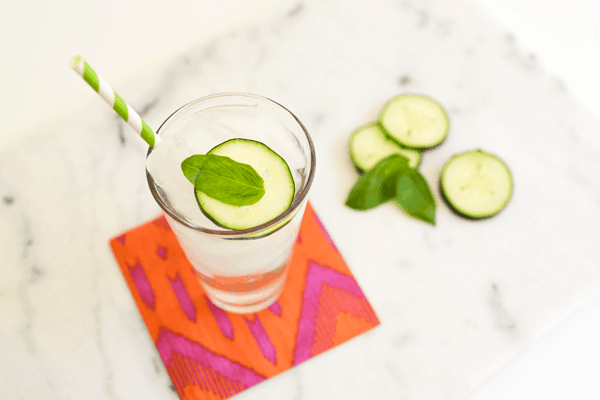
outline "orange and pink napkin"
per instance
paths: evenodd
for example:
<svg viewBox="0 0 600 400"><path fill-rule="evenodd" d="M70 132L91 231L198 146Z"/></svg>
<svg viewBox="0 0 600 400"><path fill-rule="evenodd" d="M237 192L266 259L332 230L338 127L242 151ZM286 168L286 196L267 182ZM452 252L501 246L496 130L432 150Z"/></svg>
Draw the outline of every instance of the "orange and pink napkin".
<svg viewBox="0 0 600 400"><path fill-rule="evenodd" d="M110 241L115 257L177 392L182 400L225 399L293 367L378 325L379 320L309 202L306 209L294 250L284 291L278 300L267 309L253 314L236 314L225 312L212 304L203 291L194 270L188 261L164 217L160 217L118 236Z"/></svg>

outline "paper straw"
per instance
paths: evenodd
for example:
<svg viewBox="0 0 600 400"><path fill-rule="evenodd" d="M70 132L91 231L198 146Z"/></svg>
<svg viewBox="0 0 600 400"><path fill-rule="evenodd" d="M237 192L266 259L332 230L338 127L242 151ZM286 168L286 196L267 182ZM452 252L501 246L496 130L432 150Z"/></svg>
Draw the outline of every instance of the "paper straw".
<svg viewBox="0 0 600 400"><path fill-rule="evenodd" d="M75 56L72 60L70 65L105 101L110 106L127 122L129 126L133 129L153 148L160 143L161 139L117 93L109 86L107 82L92 69L83 58L79 56Z"/></svg>

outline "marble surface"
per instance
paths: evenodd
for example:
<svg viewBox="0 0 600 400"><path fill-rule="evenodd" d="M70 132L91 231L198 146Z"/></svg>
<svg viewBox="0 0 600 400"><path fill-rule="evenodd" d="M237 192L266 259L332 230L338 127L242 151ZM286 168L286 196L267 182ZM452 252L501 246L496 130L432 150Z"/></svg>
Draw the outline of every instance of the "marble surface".
<svg viewBox="0 0 600 400"><path fill-rule="evenodd" d="M264 14L154 66L152 75L141 74L118 91L155 128L178 106L203 95L226 91L249 91L268 96L287 106L305 123L315 142L318 158L317 176L310 198L381 320L381 326L294 369L237 396L241 399L345 398L458 399L476 390L498 367L531 346L544 331L600 285L600 230L600 125L578 105L559 80L546 76L536 60L520 50L515 39L461 0L421 2L381 0L370 3L307 0L282 3ZM107 245L108 238L158 215L144 178L145 145L99 99L22 140L2 147L0 154L0 266L0 391L7 399L29 398L68 399L177 398ZM500 216L484 221L465 221L451 214L434 190L438 202L437 227L431 227L407 217L391 204L361 214L343 206L345 196L357 177L347 153L347 139L354 129L375 119L384 102L399 93L421 93L437 99L448 111L451 127L446 143L425 154L420 169L434 187L444 161L457 152L480 147L504 158L514 173L514 197Z"/></svg>

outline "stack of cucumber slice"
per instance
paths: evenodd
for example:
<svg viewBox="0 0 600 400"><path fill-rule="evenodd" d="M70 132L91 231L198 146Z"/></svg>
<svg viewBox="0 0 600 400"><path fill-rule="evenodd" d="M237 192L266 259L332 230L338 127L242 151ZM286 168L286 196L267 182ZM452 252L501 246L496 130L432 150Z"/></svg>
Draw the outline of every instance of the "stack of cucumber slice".
<svg viewBox="0 0 600 400"><path fill-rule="evenodd" d="M381 160L393 154L399 154L405 156L408 160L410 167L416 169L420 163L422 154L420 150L403 147L393 140L389 139L379 124L375 123L360 128L353 133L350 139L350 152L352 160L355 166L361 173L368 171L376 165Z"/></svg>
<svg viewBox="0 0 600 400"><path fill-rule="evenodd" d="M447 136L449 124L447 115L439 104L428 97L416 95L403 95L393 99L386 104L377 123L373 123L360 128L351 135L349 146L352 162L361 173L367 172L384 160L394 154L398 154L406 158L411 169L416 170L420 163L423 151L440 145ZM459 154L451 158L444 167L440 179L440 186L443 199L456 214L471 219L487 218L494 215L503 209L512 195L512 179L510 171L504 162L497 157L480 150L475 150Z"/></svg>
<svg viewBox="0 0 600 400"><path fill-rule="evenodd" d="M369 170L380 161L392 154L399 154L408 158L410 167L416 169L421 162L421 150L437 146L442 142L448 133L448 119L444 111L439 104L427 97L414 95L404 95L392 99L384 108L380 116L379 122L362 127L353 133L350 139L350 152L353 163L361 173Z"/></svg>

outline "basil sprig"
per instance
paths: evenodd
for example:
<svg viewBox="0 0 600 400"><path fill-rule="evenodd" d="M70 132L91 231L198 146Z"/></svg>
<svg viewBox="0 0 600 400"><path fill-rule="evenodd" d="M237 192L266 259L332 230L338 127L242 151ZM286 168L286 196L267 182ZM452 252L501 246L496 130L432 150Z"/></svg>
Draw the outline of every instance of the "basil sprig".
<svg viewBox="0 0 600 400"><path fill-rule="evenodd" d="M345 204L354 210L366 210L371 209L394 198L397 192L396 186L399 174L402 174L408 167L408 158L396 154L382 160L378 163L361 177L351 190Z"/></svg>
<svg viewBox="0 0 600 400"><path fill-rule="evenodd" d="M350 192L346 201L346 205L355 210L367 210L394 199L406 213L425 222L435 225L435 202L428 185L423 176L415 169L409 167L407 158L398 154L393 154L379 162L359 179Z"/></svg>
<svg viewBox="0 0 600 400"><path fill-rule="evenodd" d="M397 179L397 192L395 197L396 201L402 208L406 212L410 215L416 218L429 223L435 226L435 215L436 205L429 187L421 173L415 169L409 169Z"/></svg>
<svg viewBox="0 0 600 400"><path fill-rule="evenodd" d="M208 196L229 205L238 206L252 205L259 201L265 193L263 178L250 165L237 162L226 156L208 154L206 155L194 155L184 160L181 165L182 170L187 179L194 185L195 190L202 192Z"/></svg>

